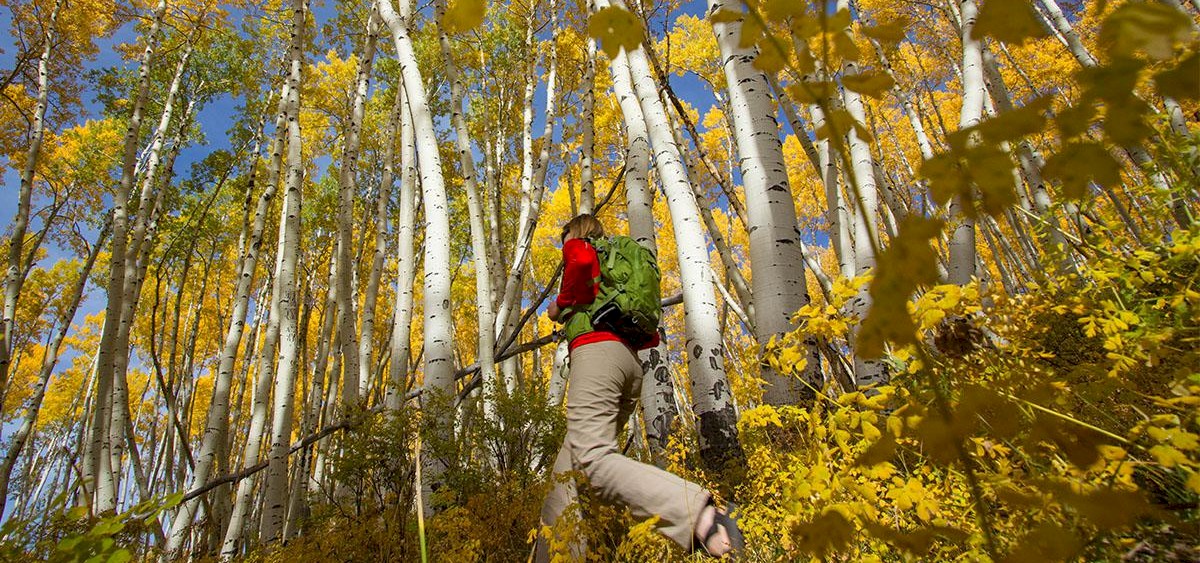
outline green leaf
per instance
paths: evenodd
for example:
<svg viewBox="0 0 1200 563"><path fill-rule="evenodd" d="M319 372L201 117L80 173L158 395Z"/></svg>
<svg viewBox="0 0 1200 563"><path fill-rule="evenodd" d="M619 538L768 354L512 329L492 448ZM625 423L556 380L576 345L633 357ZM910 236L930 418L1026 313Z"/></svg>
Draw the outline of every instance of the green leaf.
<svg viewBox="0 0 1200 563"><path fill-rule="evenodd" d="M1089 181L1094 181L1101 186L1110 186L1120 182L1120 166L1108 151L1100 144L1093 142L1077 142L1066 145L1047 160L1043 170L1046 177L1057 179L1062 183L1064 196L1071 199L1082 199L1087 193Z"/></svg>
<svg viewBox="0 0 1200 563"><path fill-rule="evenodd" d="M167 495L164 499L162 509L168 509L173 508L179 504L183 499L186 492L180 491Z"/></svg>
<svg viewBox="0 0 1200 563"><path fill-rule="evenodd" d="M889 74L878 72L868 72L870 73L851 74L843 76L842 83L848 89L878 99L882 98L884 92L890 90L895 84L894 80Z"/></svg>
<svg viewBox="0 0 1200 563"><path fill-rule="evenodd" d="M1040 38L1048 35L1046 29L1041 25L1028 0L987 0L979 10L976 22L971 32L973 38L991 37L1007 43L1020 44L1031 38Z"/></svg>
<svg viewBox="0 0 1200 563"><path fill-rule="evenodd" d="M484 20L486 13L486 0L451 0L447 10L443 17L442 23L447 33L456 34L467 32L479 26Z"/></svg>
<svg viewBox="0 0 1200 563"><path fill-rule="evenodd" d="M109 556L107 563L126 563L132 560L132 555L127 549L118 549Z"/></svg>
<svg viewBox="0 0 1200 563"><path fill-rule="evenodd" d="M1154 75L1154 80L1160 95L1178 100L1193 100L1200 99L1200 52L1196 52L1185 58L1174 68L1163 71Z"/></svg>
<svg viewBox="0 0 1200 563"><path fill-rule="evenodd" d="M83 536L69 536L59 541L56 546L56 550L64 552L72 552L78 544L83 540Z"/></svg>
<svg viewBox="0 0 1200 563"><path fill-rule="evenodd" d="M600 41L602 48L610 58L616 58L622 48L630 52L640 46L645 37L645 31L641 21L629 11L614 6L610 6L594 13L589 19L588 30L590 36Z"/></svg>
<svg viewBox="0 0 1200 563"><path fill-rule="evenodd" d="M1104 19L1099 36L1101 44L1106 46L1110 54L1116 57L1131 57L1138 52L1143 52L1150 58L1156 60L1166 60L1173 56L1175 44L1186 38L1190 30L1191 21L1188 16L1171 7L1161 3L1152 3L1130 2L1120 6Z"/></svg>

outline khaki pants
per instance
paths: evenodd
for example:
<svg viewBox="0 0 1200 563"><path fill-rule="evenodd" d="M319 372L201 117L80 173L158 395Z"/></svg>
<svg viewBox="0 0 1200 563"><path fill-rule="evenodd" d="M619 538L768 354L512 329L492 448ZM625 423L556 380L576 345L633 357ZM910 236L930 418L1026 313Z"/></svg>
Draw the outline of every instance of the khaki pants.
<svg viewBox="0 0 1200 563"><path fill-rule="evenodd" d="M574 470L582 472L591 488L605 501L624 504L639 520L659 515L659 532L687 549L691 547L696 519L710 496L702 487L656 467L637 462L622 455L616 441L619 426L627 420L640 393L643 370L635 354L621 342L606 341L582 345L571 352L567 408L567 434L553 469L555 476ZM573 480L556 478L556 484L545 500L541 510L542 524L552 526L577 496ZM539 539L535 557L536 562L549 562L549 555L545 540ZM572 546L574 558L582 559L584 546Z"/></svg>

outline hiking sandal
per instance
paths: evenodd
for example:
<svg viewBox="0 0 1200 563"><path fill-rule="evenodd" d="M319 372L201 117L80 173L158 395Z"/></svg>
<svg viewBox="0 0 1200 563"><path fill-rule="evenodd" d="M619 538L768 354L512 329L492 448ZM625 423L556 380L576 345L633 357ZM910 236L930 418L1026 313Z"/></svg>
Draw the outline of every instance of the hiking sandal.
<svg viewBox="0 0 1200 563"><path fill-rule="evenodd" d="M708 550L707 542L716 536L719 527L725 530L728 537L731 548L727 555L734 559L745 547L744 537L737 524L737 518L732 516L733 512L737 509L737 505L731 502L726 504L724 513L717 509L710 498L708 506L714 506L713 521L703 538L699 538L699 547L693 547L692 553L702 552L712 557L717 557Z"/></svg>

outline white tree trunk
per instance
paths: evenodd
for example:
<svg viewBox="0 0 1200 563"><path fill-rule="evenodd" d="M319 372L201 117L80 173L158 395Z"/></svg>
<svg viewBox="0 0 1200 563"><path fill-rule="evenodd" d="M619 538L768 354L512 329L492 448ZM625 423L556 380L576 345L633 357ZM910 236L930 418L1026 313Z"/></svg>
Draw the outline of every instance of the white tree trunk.
<svg viewBox="0 0 1200 563"><path fill-rule="evenodd" d="M655 152L655 166L667 197L679 256L680 274L686 312L685 318L687 337L685 347L696 405L693 409L700 421L700 455L710 467L721 469L727 461L741 456L740 446L737 441L736 416L733 399L724 370L723 344L706 243L694 194L688 182L680 150L675 141L651 71L644 52L639 48L628 54L636 94L644 115L652 147ZM603 8L609 3L605 0L599 0L597 8Z"/></svg>
<svg viewBox="0 0 1200 563"><path fill-rule="evenodd" d="M476 280L477 338L477 361L479 365L483 391L484 416L491 420L495 416L496 374L494 363L495 341L494 329L495 314L492 308L493 293L483 212L478 192L478 185L469 131L462 107L465 97L463 84L451 52L449 39L444 31L440 31L439 38L444 64L443 70L451 87L451 113L469 213L470 228ZM445 0L436 3L439 22L445 13ZM439 30L445 29L440 24Z"/></svg>
<svg viewBox="0 0 1200 563"><path fill-rule="evenodd" d="M724 23L713 23L729 93L729 103L746 201L753 291L755 336L760 344L795 329L791 316L810 301L805 279L803 257L799 243L799 233L795 230L796 216L767 77L752 65L757 50L740 48L741 20ZM802 381L764 368L762 375L768 386L763 394L766 404L793 404L813 401L820 383L819 359L814 341L805 342L806 365ZM708 0L709 15L733 8L728 0Z"/></svg>
<svg viewBox="0 0 1200 563"><path fill-rule="evenodd" d="M978 10L976 0L961 0L961 39L963 47L962 62L962 79L963 89L962 108L960 113L959 128L964 129L977 124L981 119L986 88L983 76L982 45L972 34ZM963 203L959 196L951 200L950 213L955 219L960 221L954 228L949 245L950 262L949 267L949 282L958 285L967 285L975 275L976 240L974 221L963 216Z"/></svg>
<svg viewBox="0 0 1200 563"><path fill-rule="evenodd" d="M596 44L595 39L589 36L587 41L585 54L586 58L583 81L581 86L583 99L582 118L582 128L580 149L581 185L580 189L579 208L579 213L591 213L595 205L593 164L594 146L594 129L595 125L594 114L595 97L594 86L596 70Z"/></svg>
<svg viewBox="0 0 1200 563"><path fill-rule="evenodd" d="M397 222L397 275L390 350L389 381L384 405L391 413L398 411L403 401L406 381L408 377L411 345L411 325L414 295L414 278L416 270L416 261L414 245L414 234L416 218L416 153L411 114L408 110L408 102L401 86L400 98L401 150L400 201L399 216Z"/></svg>
<svg viewBox="0 0 1200 563"><path fill-rule="evenodd" d="M288 103L290 83L284 82L279 104L279 114L275 121L276 138L273 144L266 184L255 208L253 221L239 266L230 319L222 347L211 399L194 471L189 489L194 489L206 483L220 457L229 447L225 442L228 433L230 393L237 354L244 330L250 295L269 209L276 193L283 155L284 135L287 130ZM190 526L199 500L183 505L173 521L166 548L168 553L176 553L182 546L186 529Z"/></svg>
<svg viewBox="0 0 1200 563"><path fill-rule="evenodd" d="M3 340L0 344L0 415L3 415L3 398L6 394L10 362L13 351L16 308L27 270L23 264L25 237L29 219L34 176L40 156L45 130L45 118L49 96L49 61L57 36L57 21L63 0L56 0L42 39L44 45L38 61L37 100L33 115L29 144L20 178L17 210L12 221L12 231L9 241L9 263L5 281L3 309ZM6 493L7 486L1 492Z"/></svg>
<svg viewBox="0 0 1200 563"><path fill-rule="evenodd" d="M342 357L342 400L343 410L351 408L360 402L360 396L365 397L369 391L370 357L365 358L360 371L359 343L356 328L357 291L353 283L355 262L353 258L353 215L357 184L356 180L361 130L372 67L376 49L376 13L373 9L367 21L366 37L362 49L353 98L349 125L345 137L340 166L338 220L338 287L340 344ZM362 337L368 340L371 335L364 333Z"/></svg>
<svg viewBox="0 0 1200 563"><path fill-rule="evenodd" d="M4 514L9 494L9 486L13 468L28 439L32 435L43 401L48 384L57 362L61 347L81 302L88 279L100 250L103 246L108 235L108 226L105 225L88 255L80 271L79 277L70 293L69 306L57 319L58 329L45 351L37 382L31 396L26 403L27 407L21 424L11 437L9 448L0 468L0 514Z"/></svg>
<svg viewBox="0 0 1200 563"><path fill-rule="evenodd" d="M424 328L425 384L427 389L433 389L448 393L452 391L454 373L451 339L450 299L449 226L447 201L437 140L421 74L409 35L408 22L401 19L389 2L381 0L375 3L392 34L403 77L403 83L413 121L426 223L424 266Z"/></svg>
<svg viewBox="0 0 1200 563"><path fill-rule="evenodd" d="M613 87L622 112L626 138L625 168L626 212L629 223L629 236L657 255L656 232L653 211L653 193L648 184L650 149L645 118L633 87L626 53L622 51L610 63ZM668 442L672 423L677 414L673 383L668 370L666 379L657 376L666 369L667 349L665 341L658 346L639 353L643 374L642 397L643 420L652 451L661 452Z"/></svg>
<svg viewBox="0 0 1200 563"><path fill-rule="evenodd" d="M292 42L289 64L288 135L284 197L280 216L279 259L274 291L278 293L279 352L276 366L269 453L260 534L262 542L268 543L280 538L286 514L288 475L288 459L292 429L295 388L294 380L297 370L299 348L298 329L298 296L296 278L299 265L301 197L304 171L301 148L300 109L300 86L302 78L304 25L307 8L305 0L293 0Z"/></svg>
<svg viewBox="0 0 1200 563"><path fill-rule="evenodd" d="M402 88L397 88L391 116L384 132L386 146L383 164L384 168L376 202L375 237L373 257L365 297L361 322L359 357L361 361L359 381L369 378L374 381L373 372L374 340L378 302L378 291L384 266L384 262L388 251L386 237L392 188L394 181L394 160L395 134L400 125L401 114L403 106ZM390 392L390 379L383 382L382 389L386 398Z"/></svg>
<svg viewBox="0 0 1200 563"><path fill-rule="evenodd" d="M403 78L403 83L413 121L425 215L424 282L423 308L424 314L424 400L428 401L435 394L448 399L453 392L454 374L452 336L449 250L450 238L447 200L437 140L420 70L417 64L407 20L400 17L392 7L389 0L379 0L375 3L392 34ZM425 488L440 479L443 468L433 456L426 456L425 480L418 486ZM452 432L449 421L439 421L438 432Z"/></svg>
<svg viewBox="0 0 1200 563"><path fill-rule="evenodd" d="M93 483L95 497L92 507L96 514L116 508L116 489L110 455L109 426L112 415L112 395L115 364L128 352L118 348L118 336L125 285L125 260L129 226L128 205L130 191L133 185L139 135L150 79L150 71L157 53L160 30L167 6L165 1L160 1L156 8L141 60L138 84L131 110L131 117L125 134L121 177L113 197L112 237L110 272L107 286L108 298L100 345L88 457L83 465L85 487Z"/></svg>

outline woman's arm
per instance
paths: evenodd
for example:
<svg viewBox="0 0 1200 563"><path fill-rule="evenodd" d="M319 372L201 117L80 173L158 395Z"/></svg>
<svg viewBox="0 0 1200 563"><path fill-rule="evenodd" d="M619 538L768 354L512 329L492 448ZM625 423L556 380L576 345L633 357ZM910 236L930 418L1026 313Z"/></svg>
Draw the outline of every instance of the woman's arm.
<svg viewBox="0 0 1200 563"><path fill-rule="evenodd" d="M564 269L559 294L548 310L549 317L557 322L562 311L570 307L589 304L595 299L596 291L594 280L599 273L599 266L595 249L584 239L569 239L563 246Z"/></svg>

